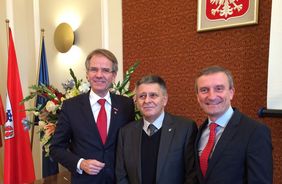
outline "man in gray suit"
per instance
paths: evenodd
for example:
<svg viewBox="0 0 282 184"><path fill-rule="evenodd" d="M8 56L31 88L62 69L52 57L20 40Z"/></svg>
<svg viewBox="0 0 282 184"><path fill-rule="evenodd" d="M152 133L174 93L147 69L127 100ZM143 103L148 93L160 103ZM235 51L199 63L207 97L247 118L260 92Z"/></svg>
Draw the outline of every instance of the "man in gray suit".
<svg viewBox="0 0 282 184"><path fill-rule="evenodd" d="M132 122L120 129L118 141L116 165L116 176L118 184L177 184L187 183L192 184L197 182L194 167L194 142L197 132L197 127L194 121L177 116L172 115L164 111L166 105L168 100L166 85L163 79L158 76L146 76L136 82L136 103L138 108L142 114L143 118L137 121Z"/></svg>

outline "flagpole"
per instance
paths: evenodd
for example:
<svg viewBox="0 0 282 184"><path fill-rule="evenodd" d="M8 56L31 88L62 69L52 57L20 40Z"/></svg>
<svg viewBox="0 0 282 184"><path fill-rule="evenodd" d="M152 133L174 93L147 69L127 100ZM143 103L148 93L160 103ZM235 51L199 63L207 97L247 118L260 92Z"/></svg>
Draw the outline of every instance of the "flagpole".
<svg viewBox="0 0 282 184"><path fill-rule="evenodd" d="M9 50L9 19L7 19L5 20L6 24L6 28L7 40L7 50Z"/></svg>
<svg viewBox="0 0 282 184"><path fill-rule="evenodd" d="M7 52L8 50L7 54L9 51L9 19L6 19L5 21L6 25L6 29L7 39ZM2 135L6 135L3 133L5 133L4 128L2 130L2 124L0 127L0 131L2 131ZM5 124L4 122L4 124L3 127Z"/></svg>
<svg viewBox="0 0 282 184"><path fill-rule="evenodd" d="M44 34L45 30L43 29L41 29L41 33L40 44L38 62L37 69L37 73L36 74L37 78L36 81L37 79L36 83L38 83L39 77L40 64L42 52L42 43L44 36Z"/></svg>
<svg viewBox="0 0 282 184"><path fill-rule="evenodd" d="M42 52L42 43L44 36L44 31L46 30L42 29L41 30L40 42L39 53L38 62L36 72L36 84L38 84L39 76L40 64ZM34 131L34 124L32 124L31 127L31 151L33 147ZM37 96L34 101L34 105L32 106L36 106L37 98ZM33 115L32 118L32 122L36 121L35 120L35 115Z"/></svg>

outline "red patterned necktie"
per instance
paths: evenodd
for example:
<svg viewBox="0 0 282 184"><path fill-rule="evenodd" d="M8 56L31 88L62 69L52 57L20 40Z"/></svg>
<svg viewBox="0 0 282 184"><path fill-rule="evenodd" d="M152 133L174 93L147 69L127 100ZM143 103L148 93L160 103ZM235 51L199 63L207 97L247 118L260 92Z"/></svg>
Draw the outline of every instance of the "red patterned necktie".
<svg viewBox="0 0 282 184"><path fill-rule="evenodd" d="M104 99L99 99L98 102L101 106L98 116L97 121L97 125L103 144L105 144L107 136L107 117L105 108L105 104L106 100Z"/></svg>
<svg viewBox="0 0 282 184"><path fill-rule="evenodd" d="M206 173L208 166L208 160L211 152L214 146L216 134L216 132L215 130L218 125L215 123L211 123L209 126L210 132L208 142L205 147L200 157L200 166L203 176L207 175L206 174Z"/></svg>

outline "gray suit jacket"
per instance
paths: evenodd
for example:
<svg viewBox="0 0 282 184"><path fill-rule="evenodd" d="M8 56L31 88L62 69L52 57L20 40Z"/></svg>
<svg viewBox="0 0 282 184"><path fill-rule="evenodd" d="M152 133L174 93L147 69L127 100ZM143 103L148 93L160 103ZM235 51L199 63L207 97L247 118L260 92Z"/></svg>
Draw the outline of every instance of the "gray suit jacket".
<svg viewBox="0 0 282 184"><path fill-rule="evenodd" d="M162 129L157 164L156 184L180 184L187 183L191 184L196 183L196 177L194 167L195 164L193 150L194 152L194 146L193 146L197 132L197 125L191 120L165 113ZM121 129L119 133L116 164L116 176L118 184L141 184L141 145L143 126L143 119L132 122Z"/></svg>

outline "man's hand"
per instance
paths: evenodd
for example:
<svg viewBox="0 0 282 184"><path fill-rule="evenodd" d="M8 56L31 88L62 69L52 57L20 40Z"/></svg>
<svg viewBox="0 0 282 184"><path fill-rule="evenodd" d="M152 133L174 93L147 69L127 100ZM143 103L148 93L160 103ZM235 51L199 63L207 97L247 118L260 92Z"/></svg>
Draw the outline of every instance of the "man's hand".
<svg viewBox="0 0 282 184"><path fill-rule="evenodd" d="M90 175L96 175L104 168L105 164L105 163L100 162L94 159L89 159L87 160L83 160L80 165L80 169L81 169L85 172Z"/></svg>

